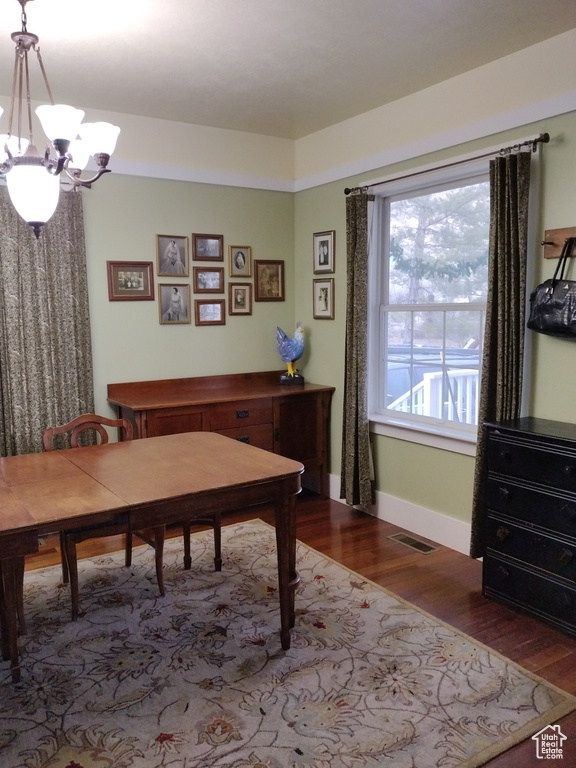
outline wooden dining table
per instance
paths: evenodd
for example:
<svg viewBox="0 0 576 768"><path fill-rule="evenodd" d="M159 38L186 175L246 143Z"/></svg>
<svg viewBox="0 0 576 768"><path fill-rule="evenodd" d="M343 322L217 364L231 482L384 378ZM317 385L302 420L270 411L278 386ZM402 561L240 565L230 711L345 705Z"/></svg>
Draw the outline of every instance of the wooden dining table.
<svg viewBox="0 0 576 768"><path fill-rule="evenodd" d="M0 627L3 659L10 661L12 681L20 680L18 645L18 595L22 588L25 556L38 551L38 537L57 531L112 520L120 514L128 514L130 527L134 530L200 518L218 509L223 513L262 503L274 504L277 551L281 647L290 648L290 630L294 625L294 593L299 580L295 565L296 551L296 497L301 489L300 481L304 468L301 463L211 432L190 432L178 434L57 451L0 458Z"/></svg>

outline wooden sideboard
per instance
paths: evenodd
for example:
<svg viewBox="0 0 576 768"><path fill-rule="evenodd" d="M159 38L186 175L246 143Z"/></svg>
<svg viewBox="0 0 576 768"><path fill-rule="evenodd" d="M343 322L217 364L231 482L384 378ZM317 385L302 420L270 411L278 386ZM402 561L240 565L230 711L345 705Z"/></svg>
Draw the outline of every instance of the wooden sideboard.
<svg viewBox="0 0 576 768"><path fill-rule="evenodd" d="M107 390L108 400L117 410L118 416L129 418L133 423L136 437L149 437L193 431L212 431L301 462L306 467L302 485L320 494L324 498L328 497L330 403L334 387L306 383L302 385L280 385L279 380L282 371L250 373L109 384Z"/></svg>

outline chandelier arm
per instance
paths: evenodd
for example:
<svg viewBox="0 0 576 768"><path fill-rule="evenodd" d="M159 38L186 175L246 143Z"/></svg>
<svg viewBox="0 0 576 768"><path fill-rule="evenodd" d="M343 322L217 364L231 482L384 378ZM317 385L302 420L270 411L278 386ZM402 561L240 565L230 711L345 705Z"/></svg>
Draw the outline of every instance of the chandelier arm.
<svg viewBox="0 0 576 768"><path fill-rule="evenodd" d="M14 159L12 154L9 149L6 143L4 150L8 158L0 164L0 175L3 175L11 171L14 166Z"/></svg>
<svg viewBox="0 0 576 768"><path fill-rule="evenodd" d="M95 182L103 175L112 171L106 168L101 168L94 176L89 179L84 180L79 177L76 173L69 171L66 163L63 169L68 178L69 178L75 187L81 187L90 188L93 183Z"/></svg>
<svg viewBox="0 0 576 768"><path fill-rule="evenodd" d="M47 147L45 153L44 158L42 163L48 173L52 175L59 175L63 169L68 160L67 155L59 155L55 163L54 159L50 155L50 147Z"/></svg>

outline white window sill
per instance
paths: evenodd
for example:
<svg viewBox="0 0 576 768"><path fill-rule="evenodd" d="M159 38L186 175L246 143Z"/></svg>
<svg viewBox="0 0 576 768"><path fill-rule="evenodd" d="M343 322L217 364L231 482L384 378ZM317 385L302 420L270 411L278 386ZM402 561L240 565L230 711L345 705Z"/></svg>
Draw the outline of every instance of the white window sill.
<svg viewBox="0 0 576 768"><path fill-rule="evenodd" d="M370 432L376 434L432 447L452 452L475 457L476 453L476 435L450 432L444 428L440 430L430 426L420 424L412 426L405 424L396 424L379 419L373 415L370 420Z"/></svg>

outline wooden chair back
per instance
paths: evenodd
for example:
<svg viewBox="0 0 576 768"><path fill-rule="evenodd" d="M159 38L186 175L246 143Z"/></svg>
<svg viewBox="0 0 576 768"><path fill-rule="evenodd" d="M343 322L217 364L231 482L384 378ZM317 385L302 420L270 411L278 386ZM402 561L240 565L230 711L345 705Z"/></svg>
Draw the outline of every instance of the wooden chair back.
<svg viewBox="0 0 576 768"><path fill-rule="evenodd" d="M99 434L102 445L108 443L109 439L108 433L105 427L116 427L123 430L123 440L131 440L133 437L133 428L131 422L127 419L112 419L94 414L83 414L64 425L52 427L48 427L43 433L43 444L46 451L54 450L52 443L54 436L69 433L69 441L70 447L80 447L79 438L82 433L87 430L93 430Z"/></svg>

